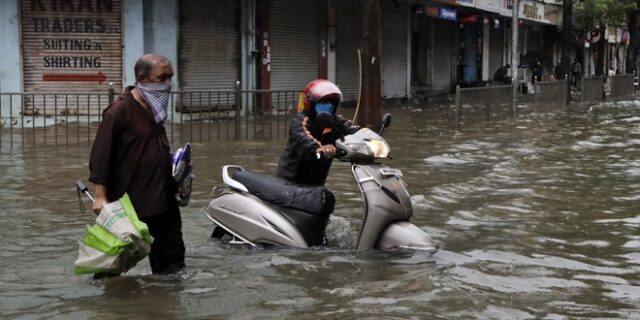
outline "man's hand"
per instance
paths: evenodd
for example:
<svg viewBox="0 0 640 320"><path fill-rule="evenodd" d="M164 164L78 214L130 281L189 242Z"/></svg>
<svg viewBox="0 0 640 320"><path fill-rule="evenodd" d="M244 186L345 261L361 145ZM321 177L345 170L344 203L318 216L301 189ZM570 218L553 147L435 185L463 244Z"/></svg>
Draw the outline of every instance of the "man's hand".
<svg viewBox="0 0 640 320"><path fill-rule="evenodd" d="M107 190L105 185L97 184L94 185L95 190L94 195L94 201L92 207L93 211L95 215L99 215L104 206L107 202Z"/></svg>
<svg viewBox="0 0 640 320"><path fill-rule="evenodd" d="M321 153L323 154L325 158L329 158L335 155L337 150L335 146L331 144L326 144L328 145L323 145L316 150L316 153Z"/></svg>

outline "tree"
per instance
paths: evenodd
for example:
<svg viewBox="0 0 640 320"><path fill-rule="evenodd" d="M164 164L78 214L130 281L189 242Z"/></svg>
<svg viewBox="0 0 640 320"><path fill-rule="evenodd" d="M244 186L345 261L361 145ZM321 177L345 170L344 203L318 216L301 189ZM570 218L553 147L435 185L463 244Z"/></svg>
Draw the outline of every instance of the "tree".
<svg viewBox="0 0 640 320"><path fill-rule="evenodd" d="M640 31L639 23L640 13L640 0L635 3L637 7L630 9L627 13L627 20L629 35L629 46L627 47L626 64L626 73L630 74L634 74L637 70L638 58L640 47L639 35Z"/></svg>
<svg viewBox="0 0 640 320"><path fill-rule="evenodd" d="M605 26L615 27L616 26L627 26L627 23L633 19L629 14L639 8L640 0L585 0L573 4L573 28L582 36L589 27L598 27L603 31ZM599 43L594 46L596 57L596 75L603 75L605 68L604 52L605 48L605 37L602 37ZM636 33L636 44L637 42L637 31ZM635 20L637 24L637 16Z"/></svg>

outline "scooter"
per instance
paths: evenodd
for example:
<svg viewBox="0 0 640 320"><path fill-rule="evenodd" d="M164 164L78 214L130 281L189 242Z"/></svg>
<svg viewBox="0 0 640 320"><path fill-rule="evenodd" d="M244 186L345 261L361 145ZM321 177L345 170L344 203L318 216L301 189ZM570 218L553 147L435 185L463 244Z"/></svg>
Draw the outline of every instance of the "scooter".
<svg viewBox="0 0 640 320"><path fill-rule="evenodd" d="M205 210L205 214L215 225L212 237L216 238L231 237L231 243L254 246L268 244L304 248L323 244L322 240L329 216L326 211L333 211L333 195L322 187L311 188L296 186L279 179L251 173L238 166L227 165L222 168L222 177L226 187L214 187L213 198ZM400 171L376 162L376 160L388 158L390 148L381 136L382 131L391 124L391 114L386 114L383 118L383 124L379 134L368 128L363 128L336 141L336 158L341 161L351 163L352 172L364 199L364 216L356 247L356 250L405 248L435 253L437 249L431 237L409 221L413 213L410 197ZM296 198L303 198L302 203L296 202ZM306 202L311 208L305 206Z"/></svg>

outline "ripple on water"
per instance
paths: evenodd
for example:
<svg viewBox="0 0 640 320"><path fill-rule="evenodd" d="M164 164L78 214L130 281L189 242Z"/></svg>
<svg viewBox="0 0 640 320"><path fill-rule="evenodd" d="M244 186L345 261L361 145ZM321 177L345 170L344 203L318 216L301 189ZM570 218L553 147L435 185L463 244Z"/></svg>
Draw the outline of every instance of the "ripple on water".
<svg viewBox="0 0 640 320"><path fill-rule="evenodd" d="M368 297L365 297L363 298L359 298L352 301L353 303L360 304L367 304L386 305L393 305L399 302L397 301L399 300L392 298Z"/></svg>
<svg viewBox="0 0 640 320"><path fill-rule="evenodd" d="M622 248L628 248L632 249L636 248L640 248L640 240L632 240L627 242L622 245Z"/></svg>
<svg viewBox="0 0 640 320"><path fill-rule="evenodd" d="M640 266L640 252L633 252L635 253L631 253L620 255L620 257L624 258L630 266L631 265Z"/></svg>
<svg viewBox="0 0 640 320"><path fill-rule="evenodd" d="M640 271L640 266L634 268L624 267L620 267L598 266L562 257L547 255L534 254L530 257L510 252L506 252L493 250L473 250L465 253L469 256L478 261L488 261L513 265L534 266L549 268L554 269L595 272L621 275L624 274L633 274Z"/></svg>
<svg viewBox="0 0 640 320"><path fill-rule="evenodd" d="M592 274L578 274L574 276L575 279L586 280L593 280L598 281L604 283L612 284L625 285L629 284L629 282L623 278L611 276Z"/></svg>
<svg viewBox="0 0 640 320"><path fill-rule="evenodd" d="M422 210L424 211L437 209L440 207L434 204L436 203L434 203L430 201L428 201L424 195L414 195L410 198L412 206L414 210Z"/></svg>
<svg viewBox="0 0 640 320"><path fill-rule="evenodd" d="M603 219L595 220L594 223L611 224L618 223L622 223L626 225L633 226L639 226L640 224L640 215L634 217L615 219Z"/></svg>
<svg viewBox="0 0 640 320"><path fill-rule="evenodd" d="M532 293L551 292L555 288L563 288L566 290L569 288L576 288L576 289L588 287L588 285L580 281L563 279L564 278L556 278L549 276L539 277L535 276L527 277L526 275L512 276L494 275L464 267L459 267L455 269L453 277L465 283L483 287L497 292L506 293Z"/></svg>
<svg viewBox="0 0 640 320"><path fill-rule="evenodd" d="M207 288L193 288L185 290L182 292L189 294L203 294L213 292L218 290L218 288L216 287L211 287Z"/></svg>
<svg viewBox="0 0 640 320"><path fill-rule="evenodd" d="M479 312L467 315L473 318L484 319L494 319L498 320L502 319L506 320L519 319L534 319L535 316L525 311L506 307L502 306L489 305L483 310Z"/></svg>
<svg viewBox="0 0 640 320"><path fill-rule="evenodd" d="M628 169L625 172L626 175L636 177L640 176L640 165L637 165L636 167Z"/></svg>
<svg viewBox="0 0 640 320"><path fill-rule="evenodd" d="M603 287L609 291L603 293L603 295L617 300L623 300L628 303L632 303L636 304L640 299L640 286L635 285L623 284L607 284Z"/></svg>
<svg viewBox="0 0 640 320"><path fill-rule="evenodd" d="M434 156L427 158L423 160L428 163L436 166L459 165L464 165L469 163L472 161L468 160L460 159L454 155L449 154L445 155L442 155Z"/></svg>
<svg viewBox="0 0 640 320"><path fill-rule="evenodd" d="M589 247L604 248L608 247L612 244L611 243L607 241L597 240L585 240L587 241L583 241L572 243L576 246Z"/></svg>

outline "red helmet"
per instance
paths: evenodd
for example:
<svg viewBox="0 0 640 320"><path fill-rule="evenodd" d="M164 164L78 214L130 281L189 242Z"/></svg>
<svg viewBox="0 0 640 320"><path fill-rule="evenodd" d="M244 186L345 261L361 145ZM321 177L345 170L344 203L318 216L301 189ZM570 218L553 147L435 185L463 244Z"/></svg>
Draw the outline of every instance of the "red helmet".
<svg viewBox="0 0 640 320"><path fill-rule="evenodd" d="M341 90L333 83L324 79L316 79L307 84L302 93L302 99L303 109L298 111L314 112L315 103L319 101L326 102L332 102L335 106L334 112L342 101L343 98Z"/></svg>

